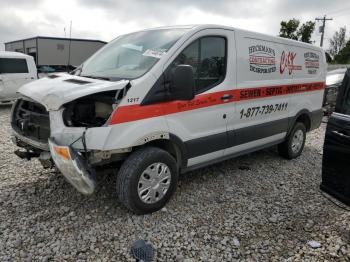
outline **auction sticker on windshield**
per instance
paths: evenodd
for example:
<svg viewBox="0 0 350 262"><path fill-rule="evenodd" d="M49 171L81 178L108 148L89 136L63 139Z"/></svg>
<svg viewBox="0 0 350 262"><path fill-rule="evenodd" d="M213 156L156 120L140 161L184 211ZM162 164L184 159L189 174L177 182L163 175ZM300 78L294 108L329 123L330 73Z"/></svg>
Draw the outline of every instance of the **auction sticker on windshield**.
<svg viewBox="0 0 350 262"><path fill-rule="evenodd" d="M143 57L144 56L154 57L159 59L165 54L167 50L166 49L162 49L156 50L148 49L143 53Z"/></svg>

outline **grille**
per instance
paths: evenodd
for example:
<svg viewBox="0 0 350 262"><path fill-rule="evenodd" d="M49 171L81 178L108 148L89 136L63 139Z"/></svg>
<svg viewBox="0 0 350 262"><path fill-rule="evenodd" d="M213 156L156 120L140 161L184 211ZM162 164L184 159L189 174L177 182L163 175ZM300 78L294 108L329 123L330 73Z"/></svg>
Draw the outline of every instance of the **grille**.
<svg viewBox="0 0 350 262"><path fill-rule="evenodd" d="M45 107L38 103L26 100L20 99L16 103L14 109L12 117L12 126L15 131L21 135L39 142L43 143L47 143L50 135L50 127L49 114Z"/></svg>

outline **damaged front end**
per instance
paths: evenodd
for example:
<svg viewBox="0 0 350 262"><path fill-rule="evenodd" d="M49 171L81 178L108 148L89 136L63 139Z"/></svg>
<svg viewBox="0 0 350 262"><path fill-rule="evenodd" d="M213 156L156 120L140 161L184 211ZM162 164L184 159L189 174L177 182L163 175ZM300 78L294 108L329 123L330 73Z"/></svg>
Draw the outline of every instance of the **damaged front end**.
<svg viewBox="0 0 350 262"><path fill-rule="evenodd" d="M12 140L14 144L22 149L16 149L14 153L19 157L23 159L31 160L31 158L38 158L44 168L53 168L53 162L49 153L48 139L50 135L50 123L49 114L45 107L35 101L28 99L19 99L14 105L12 111L11 126L12 124L13 133Z"/></svg>
<svg viewBox="0 0 350 262"><path fill-rule="evenodd" d="M85 133L90 129L108 128L107 124L112 113L118 106L121 101L125 96L130 86L129 82L123 81L123 87L119 85L114 91L110 86L105 91L92 93L90 90L88 94L77 97L77 92L73 92L72 99L68 99L66 94L63 95L65 103L60 105L58 101L55 101L55 107L46 103L56 95L51 92L46 96L41 98L37 95L33 95L38 101L25 95L13 105L11 123L13 131L13 142L22 149L15 151L15 154L21 158L29 160L34 157L38 158L44 168L51 168L55 167L62 173L69 183L73 185L78 191L84 194L90 194L94 192L96 186L95 177L95 167L100 163L104 163L120 159L119 155L125 155L126 152L99 151L92 146L90 149L86 140ZM23 93L28 94L29 93L26 89ZM96 139L103 140L103 136Z"/></svg>

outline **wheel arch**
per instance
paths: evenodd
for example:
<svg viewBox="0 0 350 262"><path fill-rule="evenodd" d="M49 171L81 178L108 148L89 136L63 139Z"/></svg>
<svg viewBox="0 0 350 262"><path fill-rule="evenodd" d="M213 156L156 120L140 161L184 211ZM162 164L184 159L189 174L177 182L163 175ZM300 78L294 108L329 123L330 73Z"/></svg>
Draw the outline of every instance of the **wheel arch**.
<svg viewBox="0 0 350 262"><path fill-rule="evenodd" d="M293 117L292 118L289 123L288 131L287 135L289 135L293 128L296 123L299 122L303 123L305 125L307 133L309 130L310 132L312 121L312 116L310 111L306 109L304 109L300 111Z"/></svg>
<svg viewBox="0 0 350 262"><path fill-rule="evenodd" d="M185 145L181 139L175 135L173 134L169 134L169 139L158 139L150 141L149 142L142 145L142 147L148 146L152 146L160 148L166 151L174 157L177 163L179 169L185 168L187 165L187 151Z"/></svg>

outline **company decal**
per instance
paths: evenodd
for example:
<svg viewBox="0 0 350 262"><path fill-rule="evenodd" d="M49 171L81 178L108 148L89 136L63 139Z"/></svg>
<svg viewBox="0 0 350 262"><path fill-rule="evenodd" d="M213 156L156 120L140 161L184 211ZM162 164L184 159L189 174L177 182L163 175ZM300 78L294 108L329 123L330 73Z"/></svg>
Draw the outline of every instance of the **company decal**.
<svg viewBox="0 0 350 262"><path fill-rule="evenodd" d="M318 69L319 69L320 64L319 61L319 55L313 52L306 52L308 53L304 53L305 64L305 68L306 68L309 74L316 74Z"/></svg>
<svg viewBox="0 0 350 262"><path fill-rule="evenodd" d="M108 124L110 125L134 121L155 117L163 116L213 106L234 102L243 101L253 99L258 99L283 95L287 95L314 91L323 90L325 86L325 82L316 82L312 83L308 83L261 87L237 89L229 90L197 95L192 101L174 101L141 106L142 105L136 104L117 107L112 114ZM232 95L232 98L226 100L222 100L222 96L228 94ZM284 106L277 105L273 110L282 110ZM266 105L266 112L271 111L270 106L268 110ZM264 110L262 106L260 110Z"/></svg>
<svg viewBox="0 0 350 262"><path fill-rule="evenodd" d="M244 108L240 111L240 119L245 118L252 118L258 116L266 115L267 114L271 114L276 112L285 111L287 110L288 104L287 102L282 102L284 103L271 104L267 104L259 106Z"/></svg>
<svg viewBox="0 0 350 262"><path fill-rule="evenodd" d="M255 45L249 47L249 59L250 71L263 74L275 72L276 71L275 50L267 46L261 45Z"/></svg>
<svg viewBox="0 0 350 262"><path fill-rule="evenodd" d="M290 76L293 72L293 71L302 70L302 66L300 65L295 65L294 62L297 55L297 53L295 52L290 52L286 53L284 50L281 55L280 64L280 74L283 74L286 70Z"/></svg>

